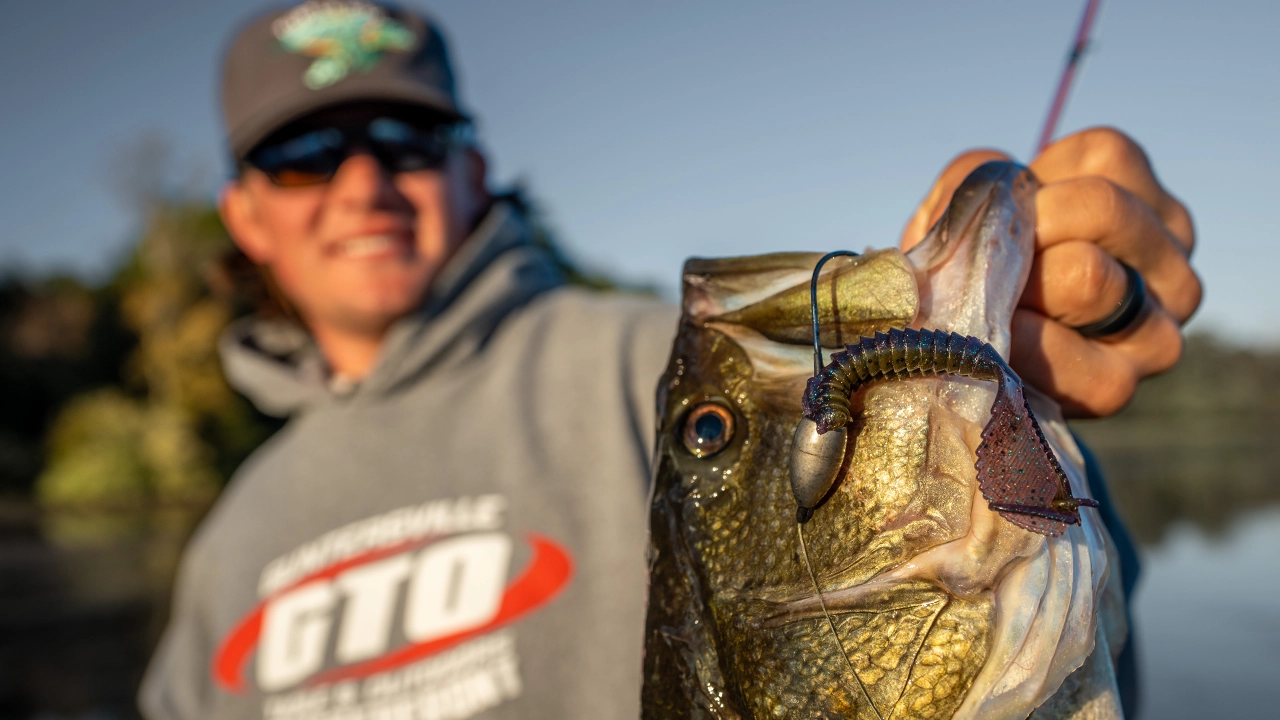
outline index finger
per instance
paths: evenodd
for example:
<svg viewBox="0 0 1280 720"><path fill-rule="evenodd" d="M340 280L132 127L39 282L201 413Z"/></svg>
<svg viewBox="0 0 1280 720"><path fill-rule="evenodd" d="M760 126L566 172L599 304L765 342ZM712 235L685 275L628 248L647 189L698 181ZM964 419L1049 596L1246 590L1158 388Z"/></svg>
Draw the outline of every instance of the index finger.
<svg viewBox="0 0 1280 720"><path fill-rule="evenodd" d="M1195 244L1195 234L1190 215L1183 205L1163 188L1157 179L1145 153L1139 145L1125 134L1112 128L1091 128L1068 136L1048 146L1029 166L1045 185L1083 176L1101 177L1129 191L1152 209L1185 252L1189 253Z"/></svg>

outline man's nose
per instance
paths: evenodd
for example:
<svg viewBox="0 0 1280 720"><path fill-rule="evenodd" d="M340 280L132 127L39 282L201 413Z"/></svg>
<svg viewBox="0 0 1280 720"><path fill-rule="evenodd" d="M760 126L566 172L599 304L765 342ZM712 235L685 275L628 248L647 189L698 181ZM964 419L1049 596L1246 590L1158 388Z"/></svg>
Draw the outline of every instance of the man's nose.
<svg viewBox="0 0 1280 720"><path fill-rule="evenodd" d="M330 183L329 195L331 200L360 209L379 207L385 208L399 205L405 202L396 188L391 175L371 153L361 149L355 149L342 163Z"/></svg>

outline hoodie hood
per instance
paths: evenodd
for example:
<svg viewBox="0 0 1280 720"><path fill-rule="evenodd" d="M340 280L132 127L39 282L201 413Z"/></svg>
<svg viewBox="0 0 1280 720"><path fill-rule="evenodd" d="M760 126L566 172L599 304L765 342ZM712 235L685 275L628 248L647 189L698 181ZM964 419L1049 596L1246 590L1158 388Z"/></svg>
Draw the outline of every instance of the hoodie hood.
<svg viewBox="0 0 1280 720"><path fill-rule="evenodd" d="M333 376L312 337L294 321L249 317L233 323L223 335L219 348L225 373L232 386L250 398L262 412L281 418L336 399L351 400L385 394L438 368L460 362L478 351L508 315L541 293L564 284L564 275L551 253L533 243L527 217L510 201L498 201L435 277L419 309L394 323L388 332L379 359L371 373L358 383L343 382Z"/></svg>

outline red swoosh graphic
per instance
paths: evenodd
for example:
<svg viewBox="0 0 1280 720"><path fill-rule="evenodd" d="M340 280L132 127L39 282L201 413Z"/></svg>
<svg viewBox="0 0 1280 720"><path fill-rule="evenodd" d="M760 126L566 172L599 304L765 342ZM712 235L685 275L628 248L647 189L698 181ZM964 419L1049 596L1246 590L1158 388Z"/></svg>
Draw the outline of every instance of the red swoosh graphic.
<svg viewBox="0 0 1280 720"><path fill-rule="evenodd" d="M274 592L252 609L228 635L215 654L212 670L215 681L229 691L238 694L246 690L241 671L244 662L257 645L260 635L264 611L267 603L274 598L307 583L320 579L331 579L347 569L424 546L438 539L439 535L428 535L354 556L307 575Z"/></svg>
<svg viewBox="0 0 1280 720"><path fill-rule="evenodd" d="M240 694L244 692L245 685L241 670L242 665L258 643L263 616L264 604L259 604L228 635L214 656L212 671L215 681L229 692Z"/></svg>
<svg viewBox="0 0 1280 720"><path fill-rule="evenodd" d="M363 663L334 669L315 675L307 684L311 686L330 684L342 680L365 677L438 653L472 638L510 624L553 600L568 583L573 573L572 560L567 552L554 541L535 533L529 533L526 538L532 549L532 557L524 571L507 586L497 613L488 623L447 636L405 646L391 653ZM215 681L230 693L244 693L243 666L258 643L267 598L253 609L228 635L215 655L212 668ZM317 579L334 577L342 570L428 544L436 538L425 538L382 549L349 559L297 581L272 596Z"/></svg>

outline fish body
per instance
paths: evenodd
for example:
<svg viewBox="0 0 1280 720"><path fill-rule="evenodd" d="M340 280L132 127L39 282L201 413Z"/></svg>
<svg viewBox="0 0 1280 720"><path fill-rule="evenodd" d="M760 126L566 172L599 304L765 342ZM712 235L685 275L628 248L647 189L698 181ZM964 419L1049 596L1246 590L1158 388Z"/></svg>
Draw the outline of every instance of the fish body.
<svg viewBox="0 0 1280 720"><path fill-rule="evenodd" d="M1118 717L1114 687L1096 687L1110 674L1110 643L1096 621L1107 564L1106 539L1096 519L1083 510L1078 525L1055 524L1056 537L1010 521L984 499L975 468L998 385L978 378L915 375L863 384L848 399L847 447L834 484L800 527L789 475L792 446L813 364L809 280L819 253L785 253L755 257L689 261L685 267L681 326L658 395L659 429L650 522L650 580L643 702L644 718L1024 718L1043 703L1059 718L1077 713L1083 701L1047 702L1072 671L1074 698L1089 697L1096 717ZM988 163L971 174L926 239L906 255L892 248L831 261L817 286L821 345L833 349L858 344L861 337L926 327L973 337L1000 355L1008 355L1010 320L1029 271L1033 248L1035 178L1013 163ZM1074 497L1087 499L1080 457L1053 403L1029 389L1028 399Z"/></svg>

